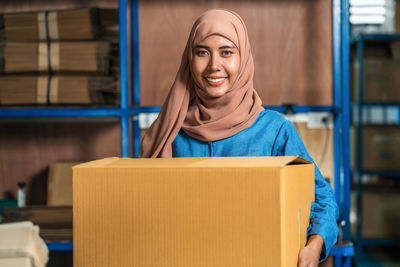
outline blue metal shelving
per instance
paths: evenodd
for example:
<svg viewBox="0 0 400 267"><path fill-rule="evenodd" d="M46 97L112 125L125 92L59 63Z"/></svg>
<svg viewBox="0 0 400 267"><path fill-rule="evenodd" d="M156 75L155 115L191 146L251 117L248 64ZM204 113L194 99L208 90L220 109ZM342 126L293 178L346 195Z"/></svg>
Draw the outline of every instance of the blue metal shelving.
<svg viewBox="0 0 400 267"><path fill-rule="evenodd" d="M119 0L119 20L120 80L120 108L70 108L66 109L56 108L19 109L7 108L0 109L0 118L29 118L36 117L40 118L51 117L114 117L120 119L121 127L121 157L138 157L139 153L140 135L138 116L144 113L156 113L160 112L160 107L140 107L139 33L139 15L138 0L131 0L131 33L132 87L131 96L132 106L129 105L128 60L127 0ZM274 106L266 107L283 113L290 112L296 113L317 112L329 112L334 114L334 161L335 189L336 199L340 209L340 221L344 222L343 235L343 240L350 240L349 210L350 206L350 173L349 140L350 132L349 53L348 0L332 0L333 61L333 106ZM351 256L355 253L351 243L346 243L332 249L331 255L335 256L337 266L350 266ZM72 250L72 243L48 243L49 250ZM133 144L130 143L130 132L132 127Z"/></svg>
<svg viewBox="0 0 400 267"><path fill-rule="evenodd" d="M359 34L353 43L357 45L357 54L358 68L357 79L358 85L356 89L358 94L355 106L357 109L357 119L355 122L357 129L357 164L356 169L353 173L357 179L357 232L355 238L357 247L357 251L356 255L358 260L361 260L363 256L363 248L366 246L400 246L400 240L367 239L363 239L362 234L362 220L363 216L362 209L362 204L363 186L362 179L363 175L378 175L395 178L400 178L400 172L392 171L367 171L363 169L363 137L364 115L364 108L379 107L396 107L397 105L400 119L400 103L396 105L395 103L364 103L364 51L365 43L369 41L400 41L400 35L388 34Z"/></svg>
<svg viewBox="0 0 400 267"><path fill-rule="evenodd" d="M46 243L47 247L48 247L49 251L71 251L73 250L73 246L72 242L50 242Z"/></svg>

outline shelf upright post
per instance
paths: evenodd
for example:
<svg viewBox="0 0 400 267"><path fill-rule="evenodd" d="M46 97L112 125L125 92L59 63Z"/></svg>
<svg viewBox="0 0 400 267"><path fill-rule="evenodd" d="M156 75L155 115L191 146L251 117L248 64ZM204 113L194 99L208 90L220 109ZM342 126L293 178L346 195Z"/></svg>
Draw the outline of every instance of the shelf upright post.
<svg viewBox="0 0 400 267"><path fill-rule="evenodd" d="M341 212L342 212L341 175L342 171L341 164L342 161L341 156L341 119L342 115L341 100L341 79L342 73L341 66L340 61L341 63L341 49L340 12L341 7L340 4L340 0L332 0L332 14L333 50L333 103L335 115L334 120L334 133L333 137L334 149L334 185L336 200L340 212L339 216L339 220L343 219Z"/></svg>
<svg viewBox="0 0 400 267"><path fill-rule="evenodd" d="M344 223L342 230L342 240L350 240L350 222L349 218L350 208L350 151L349 153L350 121L349 64L349 43L348 0L332 0L332 22L333 44L333 99L334 121L333 137L334 145L334 184L336 200L339 208L339 221ZM335 266L351 266L352 246L348 246L351 251L349 254L342 254L334 255L335 259Z"/></svg>
<svg viewBox="0 0 400 267"><path fill-rule="evenodd" d="M343 228L343 240L350 240L351 236L350 225L350 209L351 181L350 158L350 113L351 109L350 100L350 35L349 12L349 0L341 0L342 9L341 18L341 43L342 41L341 50L342 78L342 118L343 122L342 135L343 177L343 211L342 215L345 222L346 222Z"/></svg>
<svg viewBox="0 0 400 267"><path fill-rule="evenodd" d="M131 51L132 73L132 102L135 107L140 106L140 71L139 34L139 5L138 0L132 0L131 3ZM140 135L139 120L138 118L139 114L135 114L133 118L133 157L139 157L140 143Z"/></svg>
<svg viewBox="0 0 400 267"><path fill-rule="evenodd" d="M357 259L362 257L363 242L362 237L362 195L363 187L362 182L363 154L362 150L363 150L363 105L362 106L363 100L364 76L364 64L363 60L364 48L364 39L363 35L359 35L357 39L357 55L358 71L357 75L358 79L358 85L357 90L358 94L357 105L358 116L357 127L357 231L356 235L357 249Z"/></svg>
<svg viewBox="0 0 400 267"><path fill-rule="evenodd" d="M128 79L128 43L127 20L127 0L119 0L119 44L120 66L120 113L121 135L121 157L130 157L130 137L129 111L128 86L129 88Z"/></svg>

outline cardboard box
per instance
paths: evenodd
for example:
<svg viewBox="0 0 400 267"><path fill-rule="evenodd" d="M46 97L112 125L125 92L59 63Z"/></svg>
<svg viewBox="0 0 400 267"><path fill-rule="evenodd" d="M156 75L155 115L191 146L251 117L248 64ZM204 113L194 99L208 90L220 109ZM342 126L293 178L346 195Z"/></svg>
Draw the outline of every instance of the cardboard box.
<svg viewBox="0 0 400 267"><path fill-rule="evenodd" d="M363 169L367 171L400 171L400 127L396 126L363 126Z"/></svg>
<svg viewBox="0 0 400 267"><path fill-rule="evenodd" d="M311 204L314 198L314 165L296 157L247 157L243 158L194 158L146 159L109 158L78 165L73 168L74 267L107 266L183 266L219 266L296 266L299 249L306 244L306 230L308 226Z"/></svg>
<svg viewBox="0 0 400 267"><path fill-rule="evenodd" d="M49 170L48 183L48 187L47 206L72 206L72 167L80 163L81 162L55 162L50 165Z"/></svg>
<svg viewBox="0 0 400 267"><path fill-rule="evenodd" d="M373 103L396 103L400 102L400 61L399 59L383 58L364 58L364 82L363 101ZM358 62L355 62L353 68L354 68L353 97L354 101L358 101L358 69L359 67Z"/></svg>
<svg viewBox="0 0 400 267"><path fill-rule="evenodd" d="M400 227L398 227L400 219L400 194L397 192L389 192L391 191L384 192L380 191L378 192L364 191L362 201L363 202L362 229L363 238L370 239L387 239L391 240L400 239ZM351 213L355 219L357 212L357 208L356 193L352 192L352 202ZM352 230L354 237L356 233L356 220L352 220Z"/></svg>
<svg viewBox="0 0 400 267"><path fill-rule="evenodd" d="M304 144L308 152L318 167L322 174L324 178L329 179L332 187L334 186L333 163L333 132L331 128L309 128L306 123L299 122L295 122L294 125L296 128L300 137Z"/></svg>

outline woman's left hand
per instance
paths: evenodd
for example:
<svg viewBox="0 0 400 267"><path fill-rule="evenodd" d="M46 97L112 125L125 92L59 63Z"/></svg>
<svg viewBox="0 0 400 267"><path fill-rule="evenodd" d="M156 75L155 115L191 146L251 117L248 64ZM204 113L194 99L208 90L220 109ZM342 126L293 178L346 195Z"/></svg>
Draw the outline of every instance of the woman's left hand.
<svg viewBox="0 0 400 267"><path fill-rule="evenodd" d="M319 235L311 235L307 244L307 245L300 250L298 260L298 267L317 267L319 263L320 256L323 245L324 242L322 237Z"/></svg>

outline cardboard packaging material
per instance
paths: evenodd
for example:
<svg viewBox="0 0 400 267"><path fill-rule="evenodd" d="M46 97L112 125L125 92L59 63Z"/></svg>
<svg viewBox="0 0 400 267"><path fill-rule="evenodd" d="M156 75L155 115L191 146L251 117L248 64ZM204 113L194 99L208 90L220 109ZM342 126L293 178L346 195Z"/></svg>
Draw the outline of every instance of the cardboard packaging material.
<svg viewBox="0 0 400 267"><path fill-rule="evenodd" d="M364 102L381 103L396 103L400 102L400 90L398 90L400 83L400 63L400 59L382 58L364 58L364 83L363 100ZM358 101L358 94L357 90L358 84L358 80L357 76L359 65L355 61L354 66L354 95L353 100Z"/></svg>
<svg viewBox="0 0 400 267"><path fill-rule="evenodd" d="M25 222L12 223L0 224L0 266L9 267L45 267L49 257L49 251L44 241L39 236L39 227L26 220Z"/></svg>
<svg viewBox="0 0 400 267"><path fill-rule="evenodd" d="M363 169L367 171L400 171L400 167L398 163L400 160L400 127L396 126L385 126L367 126L363 127Z"/></svg>
<svg viewBox="0 0 400 267"><path fill-rule="evenodd" d="M322 174L324 178L328 179L330 182L332 187L334 186L333 163L333 133L332 129L327 127L315 128L308 128L307 123L299 122L295 122L294 124L306 148L310 155L314 160Z"/></svg>
<svg viewBox="0 0 400 267"><path fill-rule="evenodd" d="M80 163L81 162L55 162L50 165L49 170L48 183L48 187L47 206L72 206L72 167Z"/></svg>
<svg viewBox="0 0 400 267"><path fill-rule="evenodd" d="M400 195L396 192L388 190L386 191L380 191L376 192L366 191L363 194L362 203L363 201L362 214L362 230L363 238L376 239L387 239L391 240L400 239L400 229L398 226L400 219ZM352 202L351 213L353 213L355 218L357 210L356 192L352 192ZM356 219L351 223L353 234L356 234Z"/></svg>
<svg viewBox="0 0 400 267"><path fill-rule="evenodd" d="M30 221L40 227L40 235L46 242L63 241L72 242L72 206L66 206L51 207L45 206L29 206L27 207L6 207L3 212L3 222L7 222L11 223L13 222Z"/></svg>
<svg viewBox="0 0 400 267"><path fill-rule="evenodd" d="M109 266L207 266L211 267L236 266L296 266L299 249L306 244L306 232L309 222L311 203L314 199L314 165L297 157L232 157L228 158L193 158L145 159L109 158L73 166L73 196L74 266L96 267Z"/></svg>

